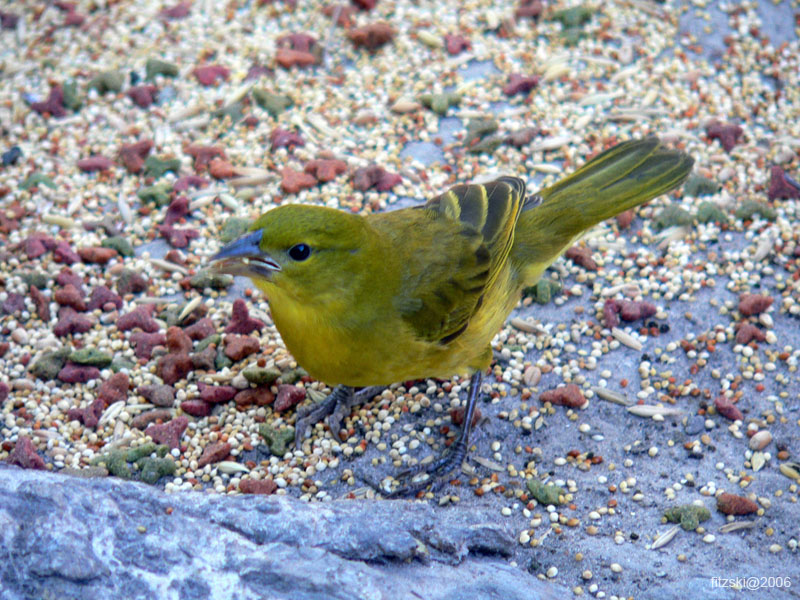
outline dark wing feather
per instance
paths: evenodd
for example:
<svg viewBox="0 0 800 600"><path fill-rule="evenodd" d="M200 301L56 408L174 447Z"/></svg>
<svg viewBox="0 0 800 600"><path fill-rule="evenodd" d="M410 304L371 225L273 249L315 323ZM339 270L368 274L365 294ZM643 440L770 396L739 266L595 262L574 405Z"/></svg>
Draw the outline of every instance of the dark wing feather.
<svg viewBox="0 0 800 600"><path fill-rule="evenodd" d="M407 266L404 295L396 307L421 338L446 344L452 341L465 331L471 318L480 306L486 289L491 286L507 259L514 240L514 230L525 198L525 183L516 177L502 177L494 181L483 184L458 185L420 207L427 217L422 225L433 238L424 251L428 253L435 252L435 256L427 255Z"/></svg>

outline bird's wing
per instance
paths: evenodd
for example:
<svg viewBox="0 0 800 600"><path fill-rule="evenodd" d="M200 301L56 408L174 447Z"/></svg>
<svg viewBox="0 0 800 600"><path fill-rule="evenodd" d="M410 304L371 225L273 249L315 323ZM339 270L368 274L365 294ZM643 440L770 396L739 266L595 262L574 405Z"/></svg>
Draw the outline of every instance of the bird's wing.
<svg viewBox="0 0 800 600"><path fill-rule="evenodd" d="M482 303L484 292L491 286L507 259L513 243L515 226L525 198L525 183L516 177L502 177L494 181L482 184L459 185L432 199L420 208L428 218L422 225L434 238L425 246L426 257L409 262L404 280L404 294L396 303L396 308L421 338L447 344L466 330L470 320Z"/></svg>

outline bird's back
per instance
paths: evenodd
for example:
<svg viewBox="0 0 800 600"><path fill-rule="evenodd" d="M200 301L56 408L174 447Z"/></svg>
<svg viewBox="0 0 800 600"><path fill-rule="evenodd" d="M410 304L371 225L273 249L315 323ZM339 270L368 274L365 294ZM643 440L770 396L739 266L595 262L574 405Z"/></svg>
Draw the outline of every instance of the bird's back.
<svg viewBox="0 0 800 600"><path fill-rule="evenodd" d="M398 283L392 302L399 330L403 330L416 341L415 350L403 359L415 377L434 376L471 372L488 366L491 356L489 343L518 298L508 260L514 239L514 231L524 201L525 183L520 179L509 176L484 184L459 185L419 207L372 215L367 218L377 234L385 240L401 266ZM409 373L399 379L412 378Z"/></svg>
<svg viewBox="0 0 800 600"><path fill-rule="evenodd" d="M683 152L666 148L655 137L621 143L599 155L562 181L526 199L524 181L514 177L502 177L486 184L458 185L420 207L368 217L380 235L390 240L403 266L394 301L398 322L426 349L406 358L418 376L440 376L486 368L491 360L490 342L518 301L522 288L534 284L544 271L580 234L601 221L677 187L690 173L694 161Z"/></svg>

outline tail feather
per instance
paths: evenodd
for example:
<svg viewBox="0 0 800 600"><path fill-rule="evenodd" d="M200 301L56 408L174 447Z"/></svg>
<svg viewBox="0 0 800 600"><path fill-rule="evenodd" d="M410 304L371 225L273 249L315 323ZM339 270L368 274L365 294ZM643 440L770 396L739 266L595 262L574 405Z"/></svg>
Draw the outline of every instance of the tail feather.
<svg viewBox="0 0 800 600"><path fill-rule="evenodd" d="M667 148L655 137L621 143L603 152L568 177L539 192L540 202L527 204L518 221L510 259L520 275L522 286L532 285L542 273L581 233L598 223L650 200L679 186L690 173L694 160L685 153Z"/></svg>

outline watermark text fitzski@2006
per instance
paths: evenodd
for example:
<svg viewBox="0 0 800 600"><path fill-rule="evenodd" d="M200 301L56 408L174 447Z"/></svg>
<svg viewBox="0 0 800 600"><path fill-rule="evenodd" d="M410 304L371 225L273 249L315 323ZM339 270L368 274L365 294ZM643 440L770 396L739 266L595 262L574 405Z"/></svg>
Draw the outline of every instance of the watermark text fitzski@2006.
<svg viewBox="0 0 800 600"><path fill-rule="evenodd" d="M792 583L790 577L782 576L752 576L748 577L711 577L710 579L712 588L728 588L744 590L754 590L776 588L782 588L786 589L790 588Z"/></svg>

